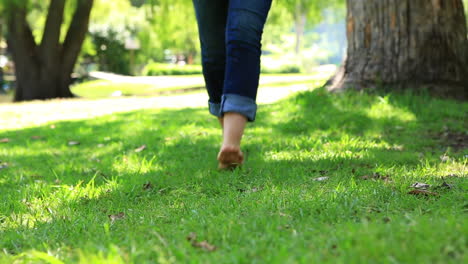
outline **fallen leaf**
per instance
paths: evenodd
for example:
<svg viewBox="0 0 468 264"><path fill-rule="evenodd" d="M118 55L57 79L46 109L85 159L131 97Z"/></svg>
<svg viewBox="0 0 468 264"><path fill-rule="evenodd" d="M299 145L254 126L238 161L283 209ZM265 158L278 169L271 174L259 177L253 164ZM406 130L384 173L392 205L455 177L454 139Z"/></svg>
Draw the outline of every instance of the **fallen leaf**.
<svg viewBox="0 0 468 264"><path fill-rule="evenodd" d="M329 179L329 177L319 177L312 180L317 181L321 181L319 182L324 181L325 181Z"/></svg>
<svg viewBox="0 0 468 264"><path fill-rule="evenodd" d="M404 150L404 146L400 145L394 145L390 148L393 150L398 151L403 151Z"/></svg>
<svg viewBox="0 0 468 264"><path fill-rule="evenodd" d="M361 176L362 181L363 180L367 180L372 179L372 176L368 175L363 175L365 176Z"/></svg>
<svg viewBox="0 0 468 264"><path fill-rule="evenodd" d="M193 232L191 232L186 238L188 241L193 242L191 241L196 241L197 237L197 234Z"/></svg>
<svg viewBox="0 0 468 264"><path fill-rule="evenodd" d="M153 188L153 186L150 182L146 182L148 183L143 184L143 189L145 190L149 190Z"/></svg>
<svg viewBox="0 0 468 264"><path fill-rule="evenodd" d="M257 192L263 190L263 187L255 187L251 189L250 192L255 193L253 192Z"/></svg>
<svg viewBox="0 0 468 264"><path fill-rule="evenodd" d="M254 187L250 189L246 189L240 188L236 190L242 193L252 193L257 192L263 190L263 187Z"/></svg>
<svg viewBox="0 0 468 264"><path fill-rule="evenodd" d="M0 169L3 169L8 168L8 164L6 163L0 163Z"/></svg>
<svg viewBox="0 0 468 264"><path fill-rule="evenodd" d="M290 218L293 216L285 214L281 212L279 212L279 215L283 217L290 217Z"/></svg>
<svg viewBox="0 0 468 264"><path fill-rule="evenodd" d="M217 247L211 244L206 241L203 241L199 242L192 242L192 246L195 247L203 249L207 251L212 252L216 250L217 248Z"/></svg>
<svg viewBox="0 0 468 264"><path fill-rule="evenodd" d="M434 196L438 196L438 194L434 192L431 192L426 190L422 190L416 189L417 190L413 190L409 192L408 193L408 194L415 195Z"/></svg>
<svg viewBox="0 0 468 264"><path fill-rule="evenodd" d="M444 179L443 182L441 185L434 187L437 189L452 189L454 186L452 184L448 184Z"/></svg>
<svg viewBox="0 0 468 264"><path fill-rule="evenodd" d="M289 229L292 227L289 225L285 225L283 226L277 226L279 227L276 229L280 230L284 230Z"/></svg>
<svg viewBox="0 0 468 264"><path fill-rule="evenodd" d="M68 144L70 146L80 145L80 142L78 141L69 141Z"/></svg>
<svg viewBox="0 0 468 264"><path fill-rule="evenodd" d="M108 216L112 223L117 220L125 218L125 214L124 212L120 212L120 213L113 215L108 215Z"/></svg>
<svg viewBox="0 0 468 264"><path fill-rule="evenodd" d="M134 151L138 153L139 152L141 152L146 149L146 145L143 145L138 148L134 150Z"/></svg>
<svg viewBox="0 0 468 264"><path fill-rule="evenodd" d="M10 142L10 139L8 138L2 138L4 139L0 139L0 143L6 143Z"/></svg>
<svg viewBox="0 0 468 264"><path fill-rule="evenodd" d="M448 155L444 154L445 155L440 156L440 158L442 162L446 162L450 160L450 157Z"/></svg>
<svg viewBox="0 0 468 264"><path fill-rule="evenodd" d="M413 184L410 187L417 189L425 190L429 188L430 188L431 185L425 183L421 183L417 182Z"/></svg>
<svg viewBox="0 0 468 264"><path fill-rule="evenodd" d="M197 239L197 234L193 232L192 232L185 238L190 242L191 242L192 247L200 248L210 252L214 251L218 248L217 247L209 243L205 240L205 241L198 242Z"/></svg>
<svg viewBox="0 0 468 264"><path fill-rule="evenodd" d="M361 177L361 179L366 180L383 180L385 182L390 182L391 180L389 175L382 176L380 173L374 173L371 175L365 175Z"/></svg>

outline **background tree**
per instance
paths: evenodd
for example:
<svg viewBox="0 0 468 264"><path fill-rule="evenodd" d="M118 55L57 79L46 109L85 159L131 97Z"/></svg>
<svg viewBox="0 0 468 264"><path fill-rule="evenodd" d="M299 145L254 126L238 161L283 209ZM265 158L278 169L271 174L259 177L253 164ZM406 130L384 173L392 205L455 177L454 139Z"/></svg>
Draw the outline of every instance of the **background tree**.
<svg viewBox="0 0 468 264"><path fill-rule="evenodd" d="M409 0L391 1L369 0L348 0L347 25L347 31L348 45L347 58L344 65L334 79L330 87L332 89L339 89L354 88L358 89L373 88L381 86L396 89L410 89L415 90L428 89L440 95L449 95L458 97L467 98L468 76L468 50L467 27L462 0Z"/></svg>
<svg viewBox="0 0 468 264"><path fill-rule="evenodd" d="M294 21L294 29L296 37L295 50L296 54L299 55L302 47L302 39L304 35L307 25L314 25L318 23L323 19L322 14L324 10L329 7L335 6L335 7L344 3L344 1L340 0L280 0L279 3L279 7L285 9L292 17Z"/></svg>
<svg viewBox="0 0 468 264"><path fill-rule="evenodd" d="M67 32L61 42L62 26L64 22L64 12L67 0L50 0L41 41L36 41L27 18L28 12L36 5L44 5L39 1L31 2L27 0L3 0L7 18L8 36L8 46L12 53L13 60L15 64L16 86L15 101L19 101L73 96L69 88L71 81L71 75L87 31L90 14L94 0L73 0L74 10Z"/></svg>

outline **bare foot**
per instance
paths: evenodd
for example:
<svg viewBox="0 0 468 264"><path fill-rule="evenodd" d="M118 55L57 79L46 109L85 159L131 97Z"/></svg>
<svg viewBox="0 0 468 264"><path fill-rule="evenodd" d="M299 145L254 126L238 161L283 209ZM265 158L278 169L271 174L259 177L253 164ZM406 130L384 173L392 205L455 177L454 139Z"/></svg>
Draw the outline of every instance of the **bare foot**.
<svg viewBox="0 0 468 264"><path fill-rule="evenodd" d="M244 160L244 156L239 146L223 146L220 151L217 158L219 162L219 169L227 170L231 170L241 166Z"/></svg>

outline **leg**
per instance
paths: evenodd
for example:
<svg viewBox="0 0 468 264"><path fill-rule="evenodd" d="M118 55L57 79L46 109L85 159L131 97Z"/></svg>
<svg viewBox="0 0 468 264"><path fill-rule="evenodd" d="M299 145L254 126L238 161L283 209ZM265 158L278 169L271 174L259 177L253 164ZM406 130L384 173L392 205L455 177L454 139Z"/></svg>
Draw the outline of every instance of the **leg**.
<svg viewBox="0 0 468 264"><path fill-rule="evenodd" d="M224 81L225 65L226 62L225 35L227 19L228 0L192 0L195 8L199 31L199 35L201 47L203 72L209 97L209 107L210 113L221 118L220 109L221 98Z"/></svg>
<svg viewBox="0 0 468 264"><path fill-rule="evenodd" d="M218 155L219 167L223 169L235 167L243 163L244 157L240 147L241 140L244 132L245 125L247 121L254 121L256 113L257 107L255 102L258 88L260 69L261 39L265 22L271 5L271 0L230 0L228 15L228 22L226 36L227 56L225 81L221 105L221 112L224 116L224 121L223 144Z"/></svg>
<svg viewBox="0 0 468 264"><path fill-rule="evenodd" d="M246 116L249 121L254 121L257 107L255 102L258 89L260 70L261 40L264 26L271 4L272 0L230 0L229 3L226 39L227 58L226 61L226 71L221 108L221 113L232 112L236 112Z"/></svg>

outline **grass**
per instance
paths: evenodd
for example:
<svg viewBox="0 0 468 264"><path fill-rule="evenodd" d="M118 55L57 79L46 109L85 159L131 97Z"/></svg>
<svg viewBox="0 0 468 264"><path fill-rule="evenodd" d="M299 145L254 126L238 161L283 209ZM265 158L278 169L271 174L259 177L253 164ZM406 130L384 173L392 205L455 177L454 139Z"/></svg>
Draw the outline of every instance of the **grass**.
<svg viewBox="0 0 468 264"><path fill-rule="evenodd" d="M140 110L84 120L60 121L37 127L0 130L0 139L7 138L11 141L0 145L0 160L9 167L0 169L0 263L322 263L465 263L468 240L466 164L467 160L466 137L468 104L407 94L370 95L355 93L333 94L317 89L301 93L277 103L260 107L256 122L248 128L243 144L247 159L243 169L232 172L217 172L215 157L219 146L220 132L217 122L202 108ZM410 195L411 185L417 182L431 184L430 191L439 195ZM196 242L185 239L193 232L197 235ZM69 145L69 141L77 141L79 145ZM445 181L451 188L443 187Z"/></svg>

